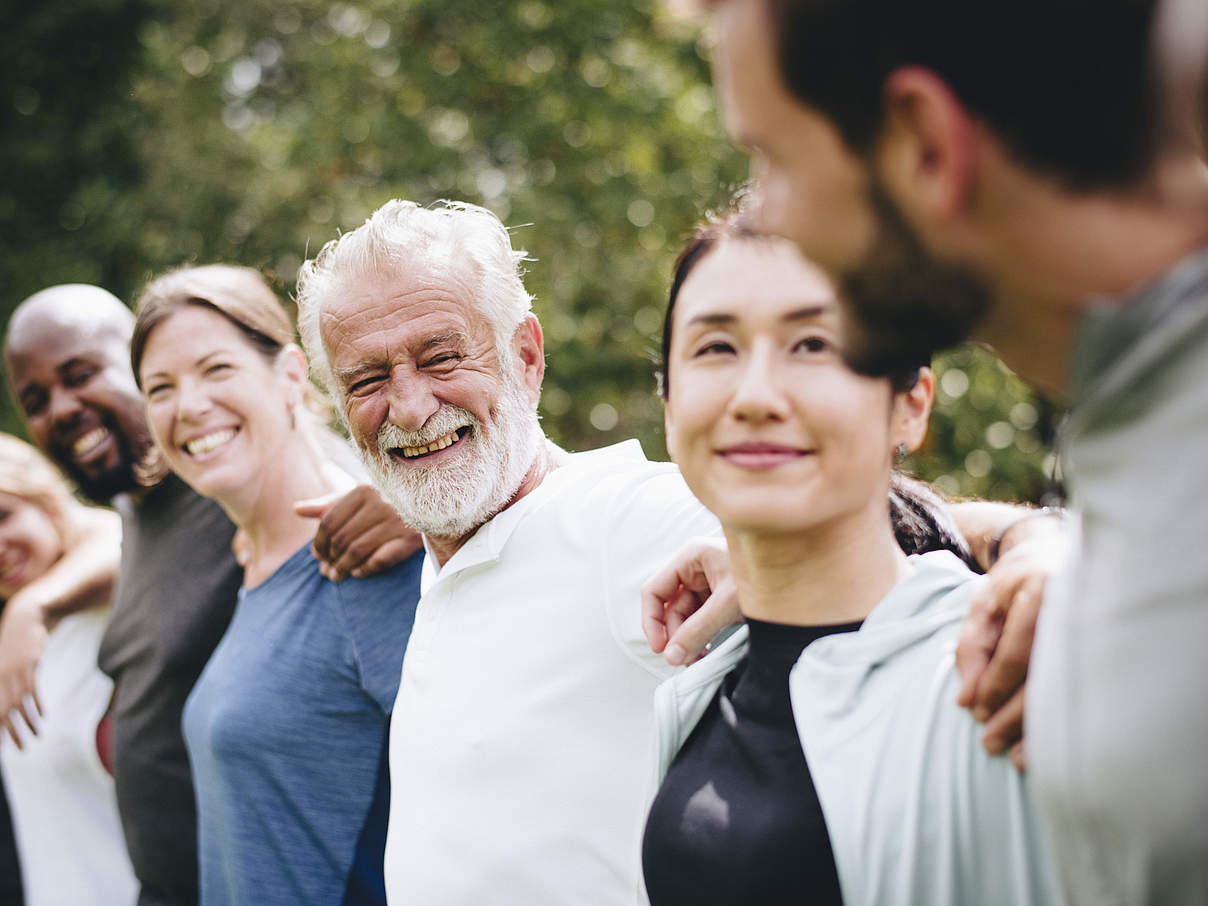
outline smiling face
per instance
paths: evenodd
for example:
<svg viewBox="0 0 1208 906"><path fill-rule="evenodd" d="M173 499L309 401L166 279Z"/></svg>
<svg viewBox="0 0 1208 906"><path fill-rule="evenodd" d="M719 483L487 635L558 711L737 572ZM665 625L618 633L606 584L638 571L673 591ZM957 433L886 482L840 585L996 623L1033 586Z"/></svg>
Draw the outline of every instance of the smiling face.
<svg viewBox="0 0 1208 906"><path fill-rule="evenodd" d="M62 545L59 532L49 515L39 506L19 496L0 491L0 600L6 600L26 585L42 576L62 556Z"/></svg>
<svg viewBox="0 0 1208 906"><path fill-rule="evenodd" d="M694 494L719 517L726 530L771 533L795 532L870 513L888 521L887 494L893 450L900 441L913 449L921 440L928 410L925 390L894 394L888 380L862 377L849 370L840 357L840 318L833 288L820 271L808 264L789 243L776 240L727 238L702 257L683 284L673 311L666 410L667 445Z"/></svg>
<svg viewBox="0 0 1208 906"><path fill-rule="evenodd" d="M279 469L293 442L291 409L302 401L306 369L284 349L271 363L228 318L205 306L184 305L155 326L148 335L140 366L140 378L146 402L147 420L170 468L201 495L236 505L254 491L267 470Z"/></svg>
<svg viewBox="0 0 1208 906"><path fill-rule="evenodd" d="M34 443L67 474L87 497L101 503L136 486L135 468L145 455L150 443L139 394L128 363L129 314L122 311L122 317L75 320L70 309L53 307L88 304L86 300L66 296L50 300L51 304L26 310L10 329L6 350L9 378Z"/></svg>
<svg viewBox="0 0 1208 906"><path fill-rule="evenodd" d="M540 329L531 317L519 326L509 345L500 350L491 324L473 303L475 287L453 268L398 268L398 275L368 276L345 287L320 313L320 330L350 432L377 484L410 525L435 538L463 538L510 502L535 461L541 437L535 414L543 366Z"/></svg>

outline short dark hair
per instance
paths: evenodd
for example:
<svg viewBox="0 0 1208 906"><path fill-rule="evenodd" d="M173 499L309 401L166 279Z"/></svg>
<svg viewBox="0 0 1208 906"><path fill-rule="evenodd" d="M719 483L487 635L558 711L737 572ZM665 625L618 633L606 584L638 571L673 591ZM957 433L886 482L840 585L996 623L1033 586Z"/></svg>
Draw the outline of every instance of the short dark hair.
<svg viewBox="0 0 1208 906"><path fill-rule="evenodd" d="M782 76L795 97L832 119L846 143L860 154L869 151L882 131L885 109L882 95L887 78L900 67L917 65L937 73L975 116L983 120L1022 165L1057 178L1071 192L1134 187L1149 171L1161 146L1164 115L1150 36L1159 0L787 0L766 0Z"/></svg>

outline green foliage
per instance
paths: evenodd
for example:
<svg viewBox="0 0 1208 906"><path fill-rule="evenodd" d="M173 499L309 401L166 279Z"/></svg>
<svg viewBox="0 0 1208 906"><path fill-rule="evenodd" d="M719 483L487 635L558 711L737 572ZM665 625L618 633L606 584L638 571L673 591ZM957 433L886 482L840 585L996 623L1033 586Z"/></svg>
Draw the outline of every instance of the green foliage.
<svg viewBox="0 0 1208 906"><path fill-rule="evenodd" d="M275 272L287 293L302 258L394 196L426 203L446 196L485 204L514 226L514 242L532 254L527 281L545 329L550 360L541 411L550 436L574 450L637 435L651 456L663 455L660 406L653 394L652 367L671 262L692 224L706 209L719 206L747 169L721 133L703 51L692 28L666 19L655 0L605 4L589 0L364 0L354 3L201 0L191 3L48 0L19 14L0 40L11 69L0 103L6 182L0 194L4 317L23 296L55 282L97 282L131 301L150 275L187 262L234 261ZM989 360L964 351L950 355L948 368L968 377L968 391L940 395L933 438L916 462L920 475L942 478L949 491L1033 498L1040 492L1044 454L1026 417L1027 393ZM952 391L961 379L945 375L940 384Z"/></svg>

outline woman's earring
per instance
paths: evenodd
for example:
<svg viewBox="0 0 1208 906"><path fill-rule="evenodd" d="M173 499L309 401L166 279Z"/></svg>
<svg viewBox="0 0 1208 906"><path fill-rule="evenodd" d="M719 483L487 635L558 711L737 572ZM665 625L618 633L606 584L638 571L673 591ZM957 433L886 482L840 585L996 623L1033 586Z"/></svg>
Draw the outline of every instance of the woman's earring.
<svg viewBox="0 0 1208 906"><path fill-rule="evenodd" d="M907 445L903 442L899 442L894 448L893 452L895 461L899 463L904 460L908 452Z"/></svg>

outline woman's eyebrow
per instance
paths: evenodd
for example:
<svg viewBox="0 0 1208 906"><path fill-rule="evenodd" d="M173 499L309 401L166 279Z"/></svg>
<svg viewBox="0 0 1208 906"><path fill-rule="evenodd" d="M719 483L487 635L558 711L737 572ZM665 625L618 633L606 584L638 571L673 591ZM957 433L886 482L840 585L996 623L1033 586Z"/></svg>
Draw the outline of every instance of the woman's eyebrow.
<svg viewBox="0 0 1208 906"><path fill-rule="evenodd" d="M832 310L833 306L827 303L823 303L799 308L785 314L781 320L787 322L792 322L806 320L812 320L828 313Z"/></svg>
<svg viewBox="0 0 1208 906"><path fill-rule="evenodd" d="M734 323L737 319L736 315L725 313L714 313L706 312L695 315L689 319L686 326L702 325L705 326L717 326L730 324Z"/></svg>

